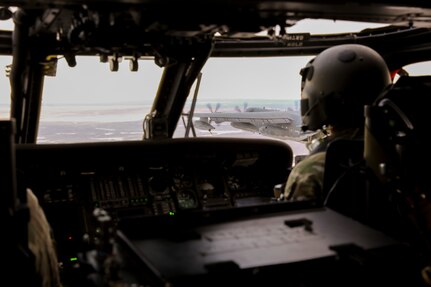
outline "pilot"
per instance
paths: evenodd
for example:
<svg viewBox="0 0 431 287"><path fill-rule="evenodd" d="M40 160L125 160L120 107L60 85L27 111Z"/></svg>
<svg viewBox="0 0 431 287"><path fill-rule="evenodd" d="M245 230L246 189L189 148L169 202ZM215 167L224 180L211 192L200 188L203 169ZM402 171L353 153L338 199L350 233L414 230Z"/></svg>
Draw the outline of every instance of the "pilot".
<svg viewBox="0 0 431 287"><path fill-rule="evenodd" d="M301 112L303 124L303 130L318 131L325 135L307 157L295 165L287 180L284 191L284 195L287 200L316 200L322 203L325 197L322 193L326 150L327 145L336 139L343 138L348 139L363 138L364 120L364 106L372 103L383 90L391 84L390 72L383 58L375 51L367 46L356 44L346 44L331 47L323 51L308 63L300 72L302 76L301 95Z"/></svg>

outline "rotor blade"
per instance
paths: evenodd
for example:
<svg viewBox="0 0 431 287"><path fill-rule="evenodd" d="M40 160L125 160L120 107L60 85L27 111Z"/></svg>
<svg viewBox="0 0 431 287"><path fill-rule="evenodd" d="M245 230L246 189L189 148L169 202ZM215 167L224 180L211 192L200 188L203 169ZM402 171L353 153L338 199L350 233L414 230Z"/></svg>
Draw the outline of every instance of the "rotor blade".
<svg viewBox="0 0 431 287"><path fill-rule="evenodd" d="M209 103L208 102L207 106L209 109L212 114L213 112L212 105Z"/></svg>

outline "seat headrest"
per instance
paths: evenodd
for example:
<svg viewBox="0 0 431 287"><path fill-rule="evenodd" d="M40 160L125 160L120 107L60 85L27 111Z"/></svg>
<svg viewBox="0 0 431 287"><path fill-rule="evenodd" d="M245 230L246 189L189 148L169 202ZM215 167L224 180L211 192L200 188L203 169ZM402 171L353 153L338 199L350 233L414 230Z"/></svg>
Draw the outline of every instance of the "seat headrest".
<svg viewBox="0 0 431 287"><path fill-rule="evenodd" d="M428 150L427 132L431 130L430 124L431 108L431 76L401 76L399 80L381 94L373 105L365 107L365 149L364 153L367 164L379 178L384 183L390 182L397 185L397 188L407 189L412 188L412 183L423 180L424 173L421 168L423 160L431 160L431 154Z"/></svg>

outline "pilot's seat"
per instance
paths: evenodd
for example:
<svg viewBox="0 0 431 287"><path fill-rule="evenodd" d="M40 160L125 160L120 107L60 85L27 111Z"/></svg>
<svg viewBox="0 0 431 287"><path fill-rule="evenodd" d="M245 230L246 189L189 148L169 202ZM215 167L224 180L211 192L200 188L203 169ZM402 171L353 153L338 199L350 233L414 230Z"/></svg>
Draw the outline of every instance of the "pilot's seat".
<svg viewBox="0 0 431 287"><path fill-rule="evenodd" d="M391 200L386 203L391 205L394 212L390 232L418 247L422 252L426 251L429 260L431 263L431 203L430 172L431 154L429 150L428 132L430 128L431 86L431 76L402 76L391 88L383 93L372 106L366 107L366 117L364 154L367 168L371 169L381 185L381 190L386 190Z"/></svg>
<svg viewBox="0 0 431 287"><path fill-rule="evenodd" d="M389 89L384 92L373 104L365 109L366 113L365 136L364 140L338 140L331 143L327 149L323 190L326 197L324 204L333 209L386 232L403 240L411 240L412 234L420 235L427 232L427 240L431 241L431 200L428 206L428 199L431 195L431 189L426 187L430 169L423 166L431 161L431 153L427 152L427 142L426 138L429 107L431 107L431 76L425 76L415 77L403 76ZM417 237L413 240L422 240Z"/></svg>
<svg viewBox="0 0 431 287"><path fill-rule="evenodd" d="M431 76L402 76L391 88L387 90L371 105L365 107L365 120L364 141L338 141L328 146L324 188L327 193L326 206L352 217L385 233L402 242L413 251L414 257L412 269L417 274L422 274L423 281L431 282L431 259L431 202L430 171L431 155L428 142L429 118L431 103Z"/></svg>
<svg viewBox="0 0 431 287"><path fill-rule="evenodd" d="M364 165L363 151L364 141L360 139L338 139L328 144L326 152L324 180L323 185L324 205L344 214L356 218L363 217L366 212L367 206L367 195L365 190Z"/></svg>

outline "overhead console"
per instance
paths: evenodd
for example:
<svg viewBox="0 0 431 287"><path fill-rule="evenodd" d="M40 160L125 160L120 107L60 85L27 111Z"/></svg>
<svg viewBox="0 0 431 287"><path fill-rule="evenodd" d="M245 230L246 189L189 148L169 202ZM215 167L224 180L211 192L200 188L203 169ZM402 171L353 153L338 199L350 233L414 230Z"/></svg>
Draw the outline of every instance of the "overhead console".
<svg viewBox="0 0 431 287"><path fill-rule="evenodd" d="M30 187L39 199L53 228L62 255L73 254L81 247L83 237L91 239L95 231L92 222L94 208L102 208L108 211L114 222L131 218L151 218L161 216L173 217L200 212L275 205L277 201L273 198L273 189L274 185L285 181L292 164L292 151L288 145L279 141L258 139L254 140L191 138L150 141L36 145L25 144L16 146L17 174L20 188Z"/></svg>

